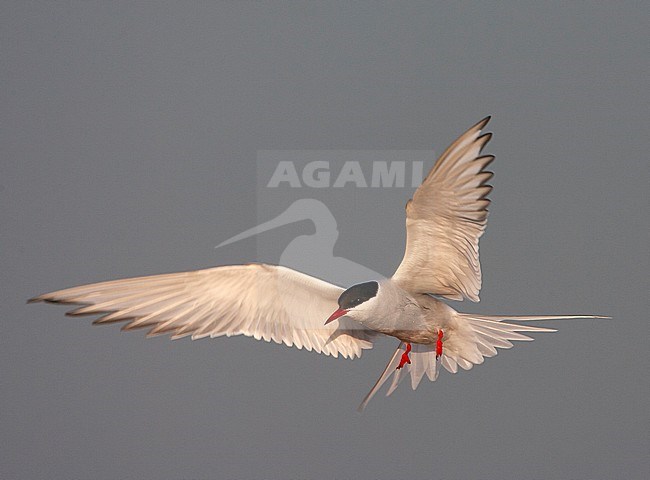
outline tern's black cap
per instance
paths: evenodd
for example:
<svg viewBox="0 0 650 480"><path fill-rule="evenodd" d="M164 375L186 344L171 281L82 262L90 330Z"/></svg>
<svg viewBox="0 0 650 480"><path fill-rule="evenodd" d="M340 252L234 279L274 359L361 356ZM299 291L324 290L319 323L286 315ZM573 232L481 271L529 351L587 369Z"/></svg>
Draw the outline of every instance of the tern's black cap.
<svg viewBox="0 0 650 480"><path fill-rule="evenodd" d="M359 305L376 296L379 286L376 281L371 281L352 286L343 292L340 296L338 300L339 307L342 309L351 309Z"/></svg>

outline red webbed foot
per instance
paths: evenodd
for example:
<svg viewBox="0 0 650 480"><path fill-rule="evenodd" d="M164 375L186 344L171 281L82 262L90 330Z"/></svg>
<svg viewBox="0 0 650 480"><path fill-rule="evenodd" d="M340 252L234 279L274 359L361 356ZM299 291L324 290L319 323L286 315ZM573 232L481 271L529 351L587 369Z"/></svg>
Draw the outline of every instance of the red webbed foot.
<svg viewBox="0 0 650 480"><path fill-rule="evenodd" d="M443 344L442 340L444 334L442 330L439 330L438 333L436 344L436 359L440 358L443 352Z"/></svg>
<svg viewBox="0 0 650 480"><path fill-rule="evenodd" d="M403 353L399 364L396 368L396 369L400 369L404 367L405 364L411 364L411 362L409 356L409 352L410 352L412 348L410 343L406 343L406 349L405 353Z"/></svg>

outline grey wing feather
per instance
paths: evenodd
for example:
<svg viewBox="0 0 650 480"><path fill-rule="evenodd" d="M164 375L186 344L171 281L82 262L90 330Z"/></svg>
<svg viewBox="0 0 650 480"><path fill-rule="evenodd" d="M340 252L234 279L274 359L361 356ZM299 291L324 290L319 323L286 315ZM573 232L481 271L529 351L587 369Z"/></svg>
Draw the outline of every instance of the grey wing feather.
<svg viewBox="0 0 650 480"><path fill-rule="evenodd" d="M372 348L374 332L347 318L341 318L325 326L325 320L338 307L337 299L344 289L285 267L260 264L217 267L201 270L123 279L75 287L41 295L31 300L82 305L68 315L103 314L94 324L126 322L122 330L149 328L149 335L169 334L173 339L189 336L193 339L208 337L243 335L305 349L328 355L354 358L360 356L363 349Z"/></svg>
<svg viewBox="0 0 650 480"><path fill-rule="evenodd" d="M493 188L485 183L492 177L492 173L484 170L494 157L489 155L482 156L481 151L490 138L491 134L480 134L488 121L489 117L475 125L457 139L439 158L406 207L407 242L404 257L393 277L398 284L411 292L435 294L449 299L478 301L481 282L478 242L486 227L489 201L487 196Z"/></svg>

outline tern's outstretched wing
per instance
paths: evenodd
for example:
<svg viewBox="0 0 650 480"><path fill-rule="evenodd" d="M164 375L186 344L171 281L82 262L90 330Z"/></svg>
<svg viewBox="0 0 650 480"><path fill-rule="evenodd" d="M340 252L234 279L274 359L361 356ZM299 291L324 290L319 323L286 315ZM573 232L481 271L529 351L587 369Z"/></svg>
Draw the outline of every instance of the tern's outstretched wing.
<svg viewBox="0 0 650 480"><path fill-rule="evenodd" d="M466 298L478 302L481 285L481 273L478 249L478 242L486 227L489 201L486 197L493 188L485 183L492 177L492 173L483 169L495 158L491 155L481 156L481 151L492 135L480 133L489 120L488 116L458 138L439 158L406 207L407 242L404 258L392 278L400 285L411 292L435 294L449 299L460 300Z"/></svg>
<svg viewBox="0 0 650 480"><path fill-rule="evenodd" d="M84 305L69 312L68 315L105 314L93 323L99 324L128 321L122 329L150 328L149 335L170 334L173 339L191 335L192 339L208 337L243 335L307 349L328 355L354 358L360 356L363 349L371 349L373 332L344 317L325 326L325 321L332 312L338 308L337 300L343 289L318 279L284 267L261 264L248 265L226 266L194 271L124 279L81 286L41 295L30 300Z"/></svg>

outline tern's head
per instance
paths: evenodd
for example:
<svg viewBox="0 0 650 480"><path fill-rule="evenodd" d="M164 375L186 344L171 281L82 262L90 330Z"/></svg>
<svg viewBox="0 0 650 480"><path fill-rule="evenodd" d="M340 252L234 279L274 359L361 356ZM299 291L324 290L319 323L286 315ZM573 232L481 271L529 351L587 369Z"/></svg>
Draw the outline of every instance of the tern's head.
<svg viewBox="0 0 650 480"><path fill-rule="evenodd" d="M345 315L361 323L368 317L368 313L373 309L379 289L379 284L375 281L369 281L352 286L343 292L338 299L339 308L327 319L326 324L340 317Z"/></svg>

